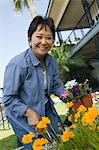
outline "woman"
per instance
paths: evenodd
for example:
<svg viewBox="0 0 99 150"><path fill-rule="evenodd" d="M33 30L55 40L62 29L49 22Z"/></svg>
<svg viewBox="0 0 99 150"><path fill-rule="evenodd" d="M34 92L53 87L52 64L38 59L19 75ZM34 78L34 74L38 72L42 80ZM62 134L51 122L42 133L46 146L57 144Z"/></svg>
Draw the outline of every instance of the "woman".
<svg viewBox="0 0 99 150"><path fill-rule="evenodd" d="M52 93L61 98L64 92L64 90L59 80L58 73L58 69L56 61L47 53L50 49L54 42L55 36L55 32L54 23L52 19L50 18L43 18L40 16L36 16L31 23L28 30L28 39L30 46L30 48L24 52L17 56L12 59L7 66L5 71L4 82L4 95L3 99L5 107L6 114L8 119L12 126L16 134L20 141L22 140L22 136L30 131L34 133L37 139L38 135L35 130L35 127L42 116L48 116L51 121L52 125L57 133L61 133L58 129L57 123L61 126L62 124L60 119L53 105L53 101L51 100L50 96ZM24 145L24 149L28 149L26 150L32 149L30 144L26 144L28 145Z"/></svg>

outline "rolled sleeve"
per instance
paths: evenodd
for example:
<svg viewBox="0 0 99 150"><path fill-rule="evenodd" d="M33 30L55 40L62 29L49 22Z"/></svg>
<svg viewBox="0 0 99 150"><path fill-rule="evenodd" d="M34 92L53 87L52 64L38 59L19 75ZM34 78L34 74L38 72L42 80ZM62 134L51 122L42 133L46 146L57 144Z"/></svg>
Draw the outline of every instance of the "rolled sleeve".
<svg viewBox="0 0 99 150"><path fill-rule="evenodd" d="M4 104L6 111L6 112L10 110L14 113L15 117L22 116L28 107L25 104L20 97L19 91L22 83L21 81L22 77L22 70L18 65L14 64L9 64L6 68L4 76L4 84L3 99Z"/></svg>

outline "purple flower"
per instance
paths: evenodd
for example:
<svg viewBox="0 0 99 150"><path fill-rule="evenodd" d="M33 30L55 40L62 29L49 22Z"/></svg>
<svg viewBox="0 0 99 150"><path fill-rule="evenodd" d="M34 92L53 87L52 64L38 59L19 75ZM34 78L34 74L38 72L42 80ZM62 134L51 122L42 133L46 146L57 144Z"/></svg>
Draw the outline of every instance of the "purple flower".
<svg viewBox="0 0 99 150"><path fill-rule="evenodd" d="M78 87L79 86L74 86L72 90L72 92L74 96L78 95L80 91Z"/></svg>

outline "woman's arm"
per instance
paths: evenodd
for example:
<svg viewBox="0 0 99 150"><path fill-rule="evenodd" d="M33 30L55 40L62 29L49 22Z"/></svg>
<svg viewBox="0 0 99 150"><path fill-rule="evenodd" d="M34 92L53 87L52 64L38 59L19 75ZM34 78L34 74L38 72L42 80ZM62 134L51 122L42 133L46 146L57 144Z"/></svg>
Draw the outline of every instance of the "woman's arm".
<svg viewBox="0 0 99 150"><path fill-rule="evenodd" d="M7 111L11 110L14 113L15 117L22 116L23 116L24 113L28 107L28 106L25 105L19 97L19 88L20 88L22 83L21 81L22 75L22 71L20 67L14 64L9 64L6 68L4 76L4 85L3 89L4 87L3 96L3 100L6 112Z"/></svg>

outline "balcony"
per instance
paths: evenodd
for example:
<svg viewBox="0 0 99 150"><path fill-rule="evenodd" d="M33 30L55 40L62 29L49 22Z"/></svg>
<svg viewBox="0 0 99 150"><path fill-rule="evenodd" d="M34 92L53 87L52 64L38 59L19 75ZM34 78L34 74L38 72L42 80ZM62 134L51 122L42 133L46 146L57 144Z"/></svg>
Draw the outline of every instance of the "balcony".
<svg viewBox="0 0 99 150"><path fill-rule="evenodd" d="M54 19L56 28L58 32L64 31L71 30L71 32L67 39L65 41L66 44L74 44L74 46L71 52L70 58L71 57L73 57L75 55L83 55L88 59L92 58L96 56L99 50L99 45L97 41L99 41L99 1L97 0L81 0L77 1L67 0L62 0L60 4L60 0L51 0L49 6L47 13L47 16L51 17Z"/></svg>

